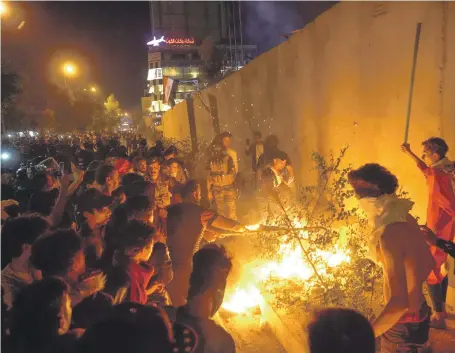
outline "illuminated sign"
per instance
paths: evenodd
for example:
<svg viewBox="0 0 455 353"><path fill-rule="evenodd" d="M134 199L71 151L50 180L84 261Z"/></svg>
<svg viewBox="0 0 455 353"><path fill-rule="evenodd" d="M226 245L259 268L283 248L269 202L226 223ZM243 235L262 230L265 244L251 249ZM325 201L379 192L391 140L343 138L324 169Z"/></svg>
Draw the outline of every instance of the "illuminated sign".
<svg viewBox="0 0 455 353"><path fill-rule="evenodd" d="M157 39L154 35L153 40L152 40L147 43L147 45L154 46L159 46L161 42L162 43L165 43L169 45L188 45L195 44L195 39L191 37L185 37L187 38L181 37L172 37L166 38L163 36Z"/></svg>
<svg viewBox="0 0 455 353"><path fill-rule="evenodd" d="M160 46L158 45L162 42L165 42L164 36L162 36L162 37L158 39L154 36L153 40L149 41L147 44L147 45L156 46Z"/></svg>
<svg viewBox="0 0 455 353"><path fill-rule="evenodd" d="M154 69L149 69L147 79L148 81L152 80L161 79L163 78L162 69L163 68L152 68Z"/></svg>
<svg viewBox="0 0 455 353"><path fill-rule="evenodd" d="M186 45L193 44L195 43L195 39L193 38L167 38L166 40L166 44L175 45Z"/></svg>

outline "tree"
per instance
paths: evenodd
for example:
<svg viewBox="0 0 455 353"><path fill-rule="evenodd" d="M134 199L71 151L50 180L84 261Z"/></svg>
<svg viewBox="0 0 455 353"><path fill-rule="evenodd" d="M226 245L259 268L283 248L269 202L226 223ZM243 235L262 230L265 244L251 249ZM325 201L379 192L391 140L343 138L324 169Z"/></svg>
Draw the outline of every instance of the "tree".
<svg viewBox="0 0 455 353"><path fill-rule="evenodd" d="M80 130L85 130L88 126L92 124L95 117L102 115L104 110L102 102L100 100L94 99L92 95L83 92L75 96L75 100L73 103L74 127L75 129Z"/></svg>
<svg viewBox="0 0 455 353"><path fill-rule="evenodd" d="M15 127L19 125L17 119L18 115L20 115L16 105L17 99L20 95L22 93L21 78L17 72L12 71L8 70L8 69L4 63L2 63L1 68L1 111L3 128L11 128Z"/></svg>
<svg viewBox="0 0 455 353"><path fill-rule="evenodd" d="M119 125L120 119L120 105L116 98L114 94L110 94L104 103L105 117L105 128L112 129Z"/></svg>

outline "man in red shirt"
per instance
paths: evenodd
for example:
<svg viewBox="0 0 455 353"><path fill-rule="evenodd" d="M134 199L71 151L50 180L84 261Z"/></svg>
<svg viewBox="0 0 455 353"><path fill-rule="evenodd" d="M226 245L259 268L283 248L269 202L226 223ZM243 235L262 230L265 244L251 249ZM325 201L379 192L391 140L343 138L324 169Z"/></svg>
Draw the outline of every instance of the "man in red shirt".
<svg viewBox="0 0 455 353"><path fill-rule="evenodd" d="M412 152L409 144L404 144L401 149L413 159L426 178L429 194L427 212L427 226L435 233L437 237L447 241L453 241L455 230L454 215L455 217L455 199L453 179L455 174L454 163L449 160L446 156L448 149L446 142L440 138L430 138L422 143L423 147L423 152L422 159ZM435 312L432 318L432 326L436 328L445 328L445 319L447 315L445 311L445 296L447 289L447 273L443 266L447 258L447 254L442 250L431 244L431 252L436 262L436 266L427 279L430 294Z"/></svg>

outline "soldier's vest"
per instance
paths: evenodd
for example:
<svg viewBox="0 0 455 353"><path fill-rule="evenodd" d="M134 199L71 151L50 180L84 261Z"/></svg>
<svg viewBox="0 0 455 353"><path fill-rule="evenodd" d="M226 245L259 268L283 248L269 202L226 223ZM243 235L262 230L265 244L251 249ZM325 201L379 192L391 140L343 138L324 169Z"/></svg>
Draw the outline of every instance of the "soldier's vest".
<svg viewBox="0 0 455 353"><path fill-rule="evenodd" d="M224 187L228 186L233 185L235 181L234 168L234 164L232 159L227 153L222 159L218 160L214 160L210 161L209 167L210 173L210 178L213 186L218 187Z"/></svg>

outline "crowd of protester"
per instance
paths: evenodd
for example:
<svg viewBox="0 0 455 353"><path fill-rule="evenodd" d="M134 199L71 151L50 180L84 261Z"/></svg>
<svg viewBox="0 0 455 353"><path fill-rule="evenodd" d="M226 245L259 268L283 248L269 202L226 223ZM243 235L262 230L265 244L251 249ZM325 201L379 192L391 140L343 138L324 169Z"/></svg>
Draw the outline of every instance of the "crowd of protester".
<svg viewBox="0 0 455 353"><path fill-rule="evenodd" d="M131 135L81 134L72 136L24 137L2 141L2 151L19 160L17 172L12 162L2 169L2 227L1 231L2 293L2 348L5 352L22 353L82 352L87 353L235 352L235 343L230 334L212 319L222 305L227 279L232 267L231 259L224 248L212 243L227 230L242 235L246 228L236 220L236 179L239 169L237 154L230 146L232 134L224 133L216 137L209 150L206 183L191 179L191 167L181 159L175 146L166 147L159 141L149 148L145 139ZM390 352L415 337L403 337L412 324L423 331L423 336L413 346L426 342L424 325L429 325L429 308L410 294L409 299L417 316L412 316L410 303L386 309L388 315L385 319L380 315L372 327L358 312L347 309L326 309L315 312L308 326L310 351L314 353L337 352L375 352L375 337L384 336ZM392 259L394 250L419 260L420 264L403 265L404 280L414 284L407 276L417 268L419 285L426 281L425 259L435 278L431 283L437 324L444 319L443 298L445 276L440 272L445 253L451 252L453 233L441 237L436 228L429 224L423 231L422 242L410 247L403 241L390 247L382 233L373 239L372 251L380 263ZM278 148L278 139L271 134L263 143L260 133L254 133L254 143L248 143L246 154L251 156L258 198L269 212L273 193L293 187L294 171L288 155ZM379 165L368 165L350 173L350 181L361 202L373 204L385 197L395 206L396 177ZM448 148L441 149L441 139L434 139L424 145L431 162L417 161L427 177L438 174L434 170L445 157ZM448 221L453 221L455 206L450 171L443 170L445 186L445 211L449 213ZM408 297L406 291L392 281L387 299ZM403 216L382 220L381 227L406 220L410 207L404 205ZM205 185L209 201L214 200L212 209L199 205ZM416 229L406 227L395 232L415 235ZM395 342L389 333L394 328L401 341ZM436 255L439 265L435 267L432 261ZM396 321L405 328L396 329Z"/></svg>

